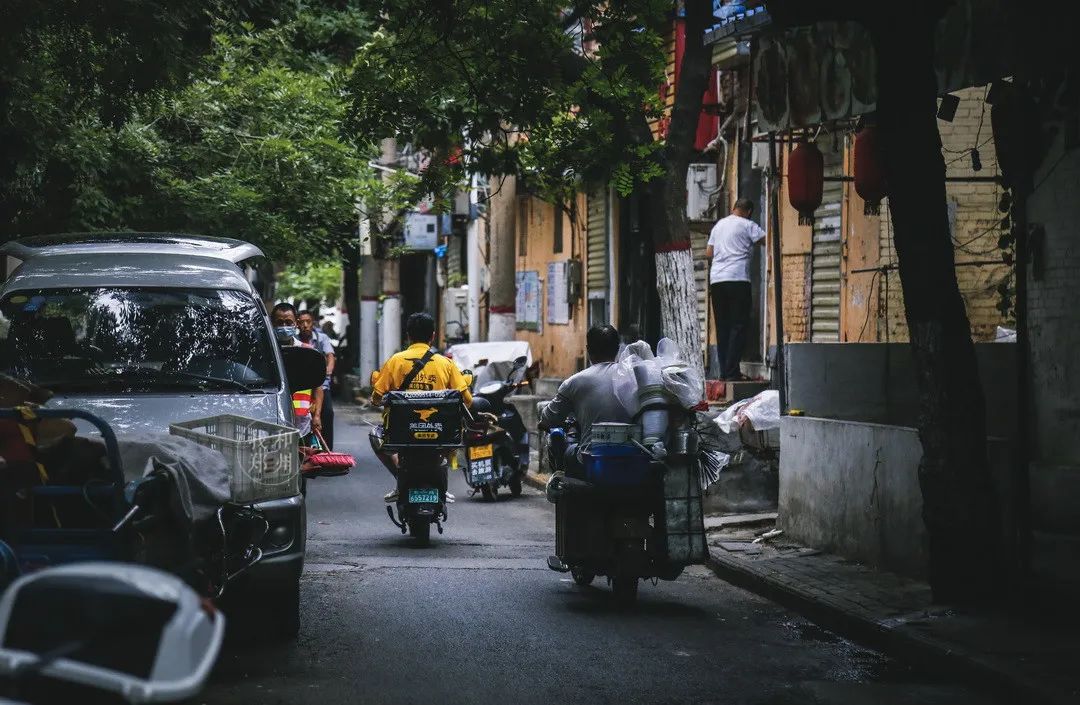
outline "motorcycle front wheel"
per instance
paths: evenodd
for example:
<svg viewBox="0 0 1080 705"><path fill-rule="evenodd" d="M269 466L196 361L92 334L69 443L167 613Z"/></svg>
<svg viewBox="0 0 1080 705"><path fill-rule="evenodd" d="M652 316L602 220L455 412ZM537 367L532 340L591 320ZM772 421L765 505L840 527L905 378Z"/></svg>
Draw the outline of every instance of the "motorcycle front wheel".
<svg viewBox="0 0 1080 705"><path fill-rule="evenodd" d="M519 475L511 478L508 483L510 492L512 497L520 497L522 493L522 481Z"/></svg>

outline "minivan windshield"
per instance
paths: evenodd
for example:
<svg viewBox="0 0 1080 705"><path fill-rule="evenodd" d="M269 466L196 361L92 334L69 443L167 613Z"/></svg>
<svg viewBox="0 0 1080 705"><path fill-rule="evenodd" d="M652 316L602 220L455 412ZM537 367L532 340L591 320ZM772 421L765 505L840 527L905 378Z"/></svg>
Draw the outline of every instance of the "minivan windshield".
<svg viewBox="0 0 1080 705"><path fill-rule="evenodd" d="M232 290L125 288L70 288L12 292L0 304L0 369L14 377L27 380L54 391L92 393L233 390L241 392L267 391L280 385L276 359L262 310L248 294Z"/></svg>

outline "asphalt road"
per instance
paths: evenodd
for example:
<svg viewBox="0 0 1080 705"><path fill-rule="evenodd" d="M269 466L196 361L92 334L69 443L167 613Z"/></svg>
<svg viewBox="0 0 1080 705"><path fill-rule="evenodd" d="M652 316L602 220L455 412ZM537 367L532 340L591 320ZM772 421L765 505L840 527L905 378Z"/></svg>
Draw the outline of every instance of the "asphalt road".
<svg viewBox="0 0 1080 705"><path fill-rule="evenodd" d="M971 704L993 702L970 690L929 678L823 630L775 604L727 584L702 567L689 570L677 582L642 586L637 608L629 613L615 610L603 580L585 589L546 568L545 559L553 550L553 510L541 494L529 488L518 500L504 496L495 504L471 497L459 473L452 473L451 489L457 496L444 535L433 534L432 547L419 549L388 520L381 497L393 483L367 446L366 430L357 414L341 408L336 429L340 448L358 456L359 464L347 478L322 478L309 483L309 541L300 639L293 643L255 643L232 635L208 689L195 701L215 705L325 705L369 703L418 703L440 705L463 703L708 703L739 704L840 703Z"/></svg>

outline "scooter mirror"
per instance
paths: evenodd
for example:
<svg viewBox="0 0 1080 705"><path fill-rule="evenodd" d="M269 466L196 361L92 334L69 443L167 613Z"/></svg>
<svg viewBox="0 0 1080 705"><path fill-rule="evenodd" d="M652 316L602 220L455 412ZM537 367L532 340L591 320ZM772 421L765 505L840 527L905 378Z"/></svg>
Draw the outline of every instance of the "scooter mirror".
<svg viewBox="0 0 1080 705"><path fill-rule="evenodd" d="M15 680L39 676L117 695L131 702L174 702L188 699L201 691L219 654L224 634L224 616L203 603L199 596L179 578L152 568L128 564L87 562L46 569L16 580L0 599L0 677Z"/></svg>

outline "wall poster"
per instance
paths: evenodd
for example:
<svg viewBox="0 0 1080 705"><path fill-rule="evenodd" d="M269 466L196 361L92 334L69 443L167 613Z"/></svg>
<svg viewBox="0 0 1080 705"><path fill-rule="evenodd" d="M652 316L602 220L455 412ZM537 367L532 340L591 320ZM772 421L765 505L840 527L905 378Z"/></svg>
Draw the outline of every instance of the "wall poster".
<svg viewBox="0 0 1080 705"><path fill-rule="evenodd" d="M549 262L547 273L547 323L564 325L569 323L569 309L567 279L567 261Z"/></svg>
<svg viewBox="0 0 1080 705"><path fill-rule="evenodd" d="M542 297L541 282L538 271L518 271L516 275L516 328L520 330L526 330L542 332L541 297Z"/></svg>

